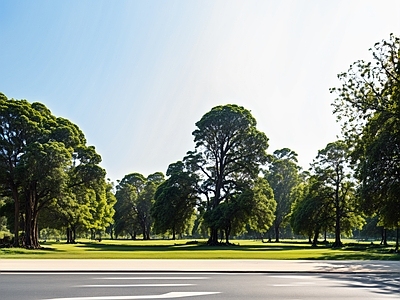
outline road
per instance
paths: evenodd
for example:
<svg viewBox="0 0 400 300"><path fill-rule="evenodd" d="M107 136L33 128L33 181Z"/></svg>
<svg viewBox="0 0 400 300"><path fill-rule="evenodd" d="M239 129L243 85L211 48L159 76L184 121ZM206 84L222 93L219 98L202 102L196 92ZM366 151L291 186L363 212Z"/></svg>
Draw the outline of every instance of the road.
<svg viewBox="0 0 400 300"><path fill-rule="evenodd" d="M289 300L312 299L400 299L400 273L394 272L362 273L342 272L284 273L272 272L259 273L255 272L145 272L73 272L55 272L7 271L0 273L0 300L7 300L124 300L135 299L181 299L185 300L226 299L238 300L249 299L272 299Z"/></svg>

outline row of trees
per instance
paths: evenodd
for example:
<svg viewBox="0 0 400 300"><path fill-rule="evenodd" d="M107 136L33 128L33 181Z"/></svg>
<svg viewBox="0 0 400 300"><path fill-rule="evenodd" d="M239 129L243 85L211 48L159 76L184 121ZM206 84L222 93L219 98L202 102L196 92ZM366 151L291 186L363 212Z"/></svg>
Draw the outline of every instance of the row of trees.
<svg viewBox="0 0 400 300"><path fill-rule="evenodd" d="M342 126L343 139L330 143L323 149L319 151L308 172L301 172L297 164L296 153L289 149L281 149L270 155L266 154L268 138L256 129L256 122L247 109L233 105L219 106L212 109L196 124L197 128L193 133L196 146L183 160L171 165L167 173L168 179L157 189L153 211L157 230L161 232L171 230L174 235L185 228L183 220L189 220L193 214L200 215L203 221L210 229L209 244L218 243L218 234L228 242L229 234L252 230L260 232L273 231L278 242L280 229L289 222L294 232L308 236L315 246L321 233L332 232L335 237L334 246L342 246L341 237L343 233L350 234L354 229L361 228L365 223L365 217L377 218L380 226L391 229L400 226L399 178L400 170L399 148L400 66L399 60L400 52L399 39L392 34L389 40L377 43L372 50L372 62L359 61L350 66L349 71L338 75L343 85L330 91L338 96L333 104L334 112Z"/></svg>
<svg viewBox="0 0 400 300"><path fill-rule="evenodd" d="M182 160L170 165L165 176L159 172L146 176L136 173L127 174L115 187L105 180L105 172L99 165L101 159L93 147L87 145L83 134L76 125L65 119L54 117L43 104L10 99L0 94L1 149L0 176L3 215L7 215L8 224L14 226L15 245L19 245L18 230L23 229L25 247L39 248L38 238L39 220L42 227L66 228L69 242L74 242L77 228L94 231L108 229L112 237L131 235L134 239L138 234L149 240L152 233L177 235L190 232L194 228L208 233L208 244L215 245L224 239L227 244L231 235L246 232L272 236L279 242L281 229L289 223L294 233L306 235L315 246L321 234L334 233L335 239L334 246L342 246L341 236L363 226L365 217L378 218L378 225L388 228L398 228L400 224L399 176L400 172L399 145L400 119L400 39L391 35L389 41L378 42L372 50L373 62L358 61L351 66L347 73L338 74L343 86L330 90L338 96L334 103L334 113L342 125L343 139L330 143L318 153L308 172L302 172L297 163L297 154L286 147L268 155L268 137L256 128L256 120L247 109L233 104L214 107L199 120L193 133L195 146Z"/></svg>
<svg viewBox="0 0 400 300"><path fill-rule="evenodd" d="M267 138L255 129L255 121L245 108L233 105L216 106L195 125L199 128L193 133L197 142L195 151L190 151L184 159L169 166L166 180L159 174L158 188L153 185L146 190L146 182L152 184L151 175L146 179L141 175L136 173L125 176L117 187L117 204L116 223L127 227L118 227L118 233L124 232L130 234L133 239L141 229L144 238L150 238L145 231L154 220L154 233L171 233L174 238L196 225L209 228L209 244L216 244L224 238L227 244L231 235L247 232L255 232L262 236L267 232L275 234L275 241L279 241L281 228L290 223L294 233L308 236L315 246L321 233L334 233L335 239L334 246L340 247L342 234L351 234L354 229L360 229L364 223L364 213L360 210L361 204L357 195L357 182L351 167L349 146L342 140L330 143L318 153L309 172L302 172L297 163L297 153L287 148L277 150L271 155L266 154ZM146 216L149 223L145 227L142 216Z"/></svg>

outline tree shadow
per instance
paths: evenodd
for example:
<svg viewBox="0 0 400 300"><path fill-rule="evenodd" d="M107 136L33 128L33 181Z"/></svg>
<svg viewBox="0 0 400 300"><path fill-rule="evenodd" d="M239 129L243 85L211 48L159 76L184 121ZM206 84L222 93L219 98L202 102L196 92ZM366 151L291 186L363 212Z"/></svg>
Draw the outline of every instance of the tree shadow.
<svg viewBox="0 0 400 300"><path fill-rule="evenodd" d="M130 252L141 251L158 252L201 251L208 251L211 253L217 251L244 252L289 252L295 250L300 251L305 250L306 255L303 255L302 259L307 260L323 260L321 261L334 260L342 261L345 260L400 260L400 254L390 252L391 247L384 247L376 245L362 244L348 244L341 248L332 249L330 244L321 244L316 247L312 247L308 242L291 242L269 243L246 245L234 244L221 244L217 246L211 246L204 242L177 242L173 244L153 244L151 239L148 244L140 240L138 244L132 243L127 243L123 240L119 243L115 239L113 244L94 242L81 242L74 244L74 247L82 249L83 247L87 251L110 252ZM53 248L50 243L40 250L32 250L32 253L45 254L50 252L67 252L69 250ZM324 253L321 255L322 248Z"/></svg>
<svg viewBox="0 0 400 300"><path fill-rule="evenodd" d="M122 241L121 244L111 244L92 242L82 242L76 244L76 248L85 248L89 251L186 251L190 250L197 251L219 251L223 250L236 251L285 251L305 249L309 249L311 247L303 244L295 245L291 244L283 245L255 245L247 246L249 245L229 244L222 244L215 246L209 246L206 242L190 243L177 243L169 245L144 245L124 244Z"/></svg>
<svg viewBox="0 0 400 300"><path fill-rule="evenodd" d="M327 263L321 260L321 264L315 268L315 272L322 273L350 273L348 272L364 274L362 273L385 274L390 274L392 273L400 275L400 262L396 261L378 260L329 260Z"/></svg>
<svg viewBox="0 0 400 300"><path fill-rule="evenodd" d="M374 293L381 295L393 295L400 296L400 273L396 272L386 272L387 267L379 265L373 264L373 268L377 268L378 272L368 273L332 273L326 273L319 275L319 277L328 279L332 280L333 279L342 286L348 287L356 289L366 289Z"/></svg>

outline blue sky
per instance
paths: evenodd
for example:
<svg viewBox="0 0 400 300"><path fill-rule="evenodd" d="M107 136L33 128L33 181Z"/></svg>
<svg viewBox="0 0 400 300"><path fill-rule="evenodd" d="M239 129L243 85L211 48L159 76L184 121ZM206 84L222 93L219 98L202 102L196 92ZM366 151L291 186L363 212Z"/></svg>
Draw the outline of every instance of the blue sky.
<svg viewBox="0 0 400 300"><path fill-rule="evenodd" d="M332 113L333 96L328 89L339 85L336 75L346 70L355 60L371 58L368 50L374 43L388 38L390 33L400 36L400 1L355 1L316 1L311 0L295 1L227 1L188 0L176 1L16 1L2 0L0 4L0 90L10 98L42 102L57 116L68 118L82 129L90 145L94 145L103 158L102 164L113 181L133 171L146 175L158 171L165 172L169 164L182 159L186 152L194 148L192 133L198 120L213 107L221 104L234 103L248 108L257 120L259 129L269 137L269 153L287 146L297 152L301 166L306 169L318 152L341 133Z"/></svg>

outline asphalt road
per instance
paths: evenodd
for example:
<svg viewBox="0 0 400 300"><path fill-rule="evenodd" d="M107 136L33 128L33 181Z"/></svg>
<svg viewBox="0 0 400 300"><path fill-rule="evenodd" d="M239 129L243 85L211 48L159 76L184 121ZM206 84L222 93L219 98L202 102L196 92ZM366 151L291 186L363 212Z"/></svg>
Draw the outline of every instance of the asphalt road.
<svg viewBox="0 0 400 300"><path fill-rule="evenodd" d="M114 300L145 299L191 299L195 300L216 299L279 299L284 300L317 299L400 299L400 273L394 272L362 273L343 272L307 273L282 273L210 272L90 272L43 272L15 272L9 271L0 273L0 300L7 300Z"/></svg>

